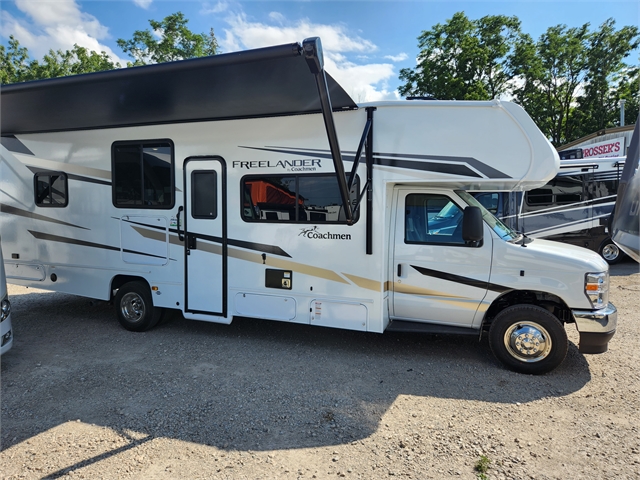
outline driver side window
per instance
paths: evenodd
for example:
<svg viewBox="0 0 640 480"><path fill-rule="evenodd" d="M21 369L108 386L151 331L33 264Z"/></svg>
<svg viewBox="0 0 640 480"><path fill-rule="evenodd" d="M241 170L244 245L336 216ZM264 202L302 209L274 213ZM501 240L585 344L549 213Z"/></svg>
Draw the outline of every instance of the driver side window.
<svg viewBox="0 0 640 480"><path fill-rule="evenodd" d="M410 244L457 245L464 246L465 243L462 238L462 225L463 211L448 196L433 194L408 194L405 200L405 243Z"/></svg>

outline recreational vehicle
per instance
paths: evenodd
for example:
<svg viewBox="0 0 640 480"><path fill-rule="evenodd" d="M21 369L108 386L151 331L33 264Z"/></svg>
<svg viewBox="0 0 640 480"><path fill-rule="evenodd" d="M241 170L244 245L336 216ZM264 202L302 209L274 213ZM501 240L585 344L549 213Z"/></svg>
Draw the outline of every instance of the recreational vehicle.
<svg viewBox="0 0 640 480"><path fill-rule="evenodd" d="M627 153L627 160L622 174L614 216L611 223L611 235L615 243L627 254L640 263L640 116L639 114Z"/></svg>
<svg viewBox="0 0 640 480"><path fill-rule="evenodd" d="M587 248L597 252L610 264L618 263L625 255L611 238L611 220L614 209L620 178L626 157L612 158L593 158L586 160L560 160L559 174L543 186L526 192L485 192L473 193L476 198L490 211L513 229L533 238L543 238L567 243Z"/></svg>
<svg viewBox="0 0 640 480"><path fill-rule="evenodd" d="M554 178L560 165L557 153L522 108L509 102L423 101L356 104L323 67L320 40L315 38L303 42L192 60L13 85L2 87L2 171L0 177L0 226L9 282L112 301L122 327L138 332L154 327L165 309L179 309L187 319L226 323L239 316L381 333L387 331L481 335L487 331L491 350L508 367L524 373L545 373L560 364L568 351L565 324L574 324L580 334L580 352L603 353L616 329L617 311L608 301L609 267L596 253L578 247L523 237L492 216L467 190L532 190ZM457 224L437 229L439 211L458 211Z"/></svg>
<svg viewBox="0 0 640 480"><path fill-rule="evenodd" d="M0 356L11 349L13 342L13 335L11 319L11 307L7 291L7 286L5 277L4 266L1 249L0 250Z"/></svg>

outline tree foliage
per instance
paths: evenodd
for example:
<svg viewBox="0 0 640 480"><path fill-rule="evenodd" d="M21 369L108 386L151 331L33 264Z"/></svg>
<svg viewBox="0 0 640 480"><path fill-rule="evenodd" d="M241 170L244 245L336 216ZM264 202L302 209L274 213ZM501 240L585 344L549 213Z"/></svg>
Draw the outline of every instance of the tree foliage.
<svg viewBox="0 0 640 480"><path fill-rule="evenodd" d="M129 40L117 39L117 45L135 61L128 66L135 66L153 63L160 63L218 54L218 44L212 28L208 34L197 34L188 29L186 25L188 21L180 11L165 17L162 21L148 20L152 30L138 30L134 32L133 37Z"/></svg>
<svg viewBox="0 0 640 480"><path fill-rule="evenodd" d="M7 46L0 44L0 84L6 84L109 70L120 68L120 64L113 61L105 51L98 53L76 44L71 50L51 50L40 60L31 59L27 48L23 47L14 36L10 36ZM195 34L186 27L188 21L180 11L166 17L161 21L150 20L149 22L153 30L135 31L130 40L118 39L117 44L133 58L135 62L128 62L127 66L133 66L179 60L217 54L218 45L212 28L208 34Z"/></svg>
<svg viewBox="0 0 640 480"><path fill-rule="evenodd" d="M55 51L51 49L41 60L30 60L28 51L25 47L21 47L18 40L11 36L9 40L9 47L0 46L0 82L4 84L33 80L51 78L116 69L121 66L117 63L112 61L105 51L98 53L76 44L71 50L64 51L60 50Z"/></svg>
<svg viewBox="0 0 640 480"><path fill-rule="evenodd" d="M626 99L625 111L627 122L633 123L638 112L639 71L637 66L625 64L625 60L639 45L638 27L628 25L616 31L614 19L609 19L592 32L589 24L571 28L564 25L551 26L536 42L530 35L522 32L517 18L498 15L471 21L460 11L444 24L438 24L418 37L420 52L416 69L401 69L400 79L406 82L399 90L402 95L433 96L439 99L456 99L460 100L506 98L521 104L541 129L556 146L601 129L617 125L620 99Z"/></svg>
<svg viewBox="0 0 640 480"><path fill-rule="evenodd" d="M512 50L515 39L520 31L520 22L517 18L500 15L483 17L478 20L470 20L463 12L457 12L446 24L437 24L430 31L425 31L418 37L420 52L416 69L401 69L400 78L406 82L399 90L403 96L433 96L439 99L482 100L495 98L504 93L511 75L508 64L505 60Z"/></svg>

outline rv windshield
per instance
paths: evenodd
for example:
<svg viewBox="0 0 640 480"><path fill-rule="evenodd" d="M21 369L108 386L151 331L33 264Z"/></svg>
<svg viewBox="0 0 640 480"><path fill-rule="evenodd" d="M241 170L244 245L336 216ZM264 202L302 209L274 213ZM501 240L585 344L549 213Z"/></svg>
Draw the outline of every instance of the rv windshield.
<svg viewBox="0 0 640 480"><path fill-rule="evenodd" d="M479 202L471 195L465 191L456 191L456 194L460 196L468 205L479 207L481 210L484 221L488 224L499 237L507 241L517 240L522 236L504 224L490 212Z"/></svg>

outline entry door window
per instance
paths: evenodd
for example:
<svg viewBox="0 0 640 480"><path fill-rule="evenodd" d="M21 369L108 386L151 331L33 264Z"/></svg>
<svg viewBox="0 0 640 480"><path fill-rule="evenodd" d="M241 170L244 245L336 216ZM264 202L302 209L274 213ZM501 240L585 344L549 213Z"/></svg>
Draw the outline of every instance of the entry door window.
<svg viewBox="0 0 640 480"><path fill-rule="evenodd" d="M463 212L461 208L445 195L429 194L411 194L406 196L405 207L405 243L412 244L457 245L464 246L465 243L462 238L462 224Z"/></svg>
<svg viewBox="0 0 640 480"><path fill-rule="evenodd" d="M217 193L216 188L217 176L215 171L193 171L191 175L192 177L192 204L191 215L194 218L209 219L215 219L217 216Z"/></svg>

